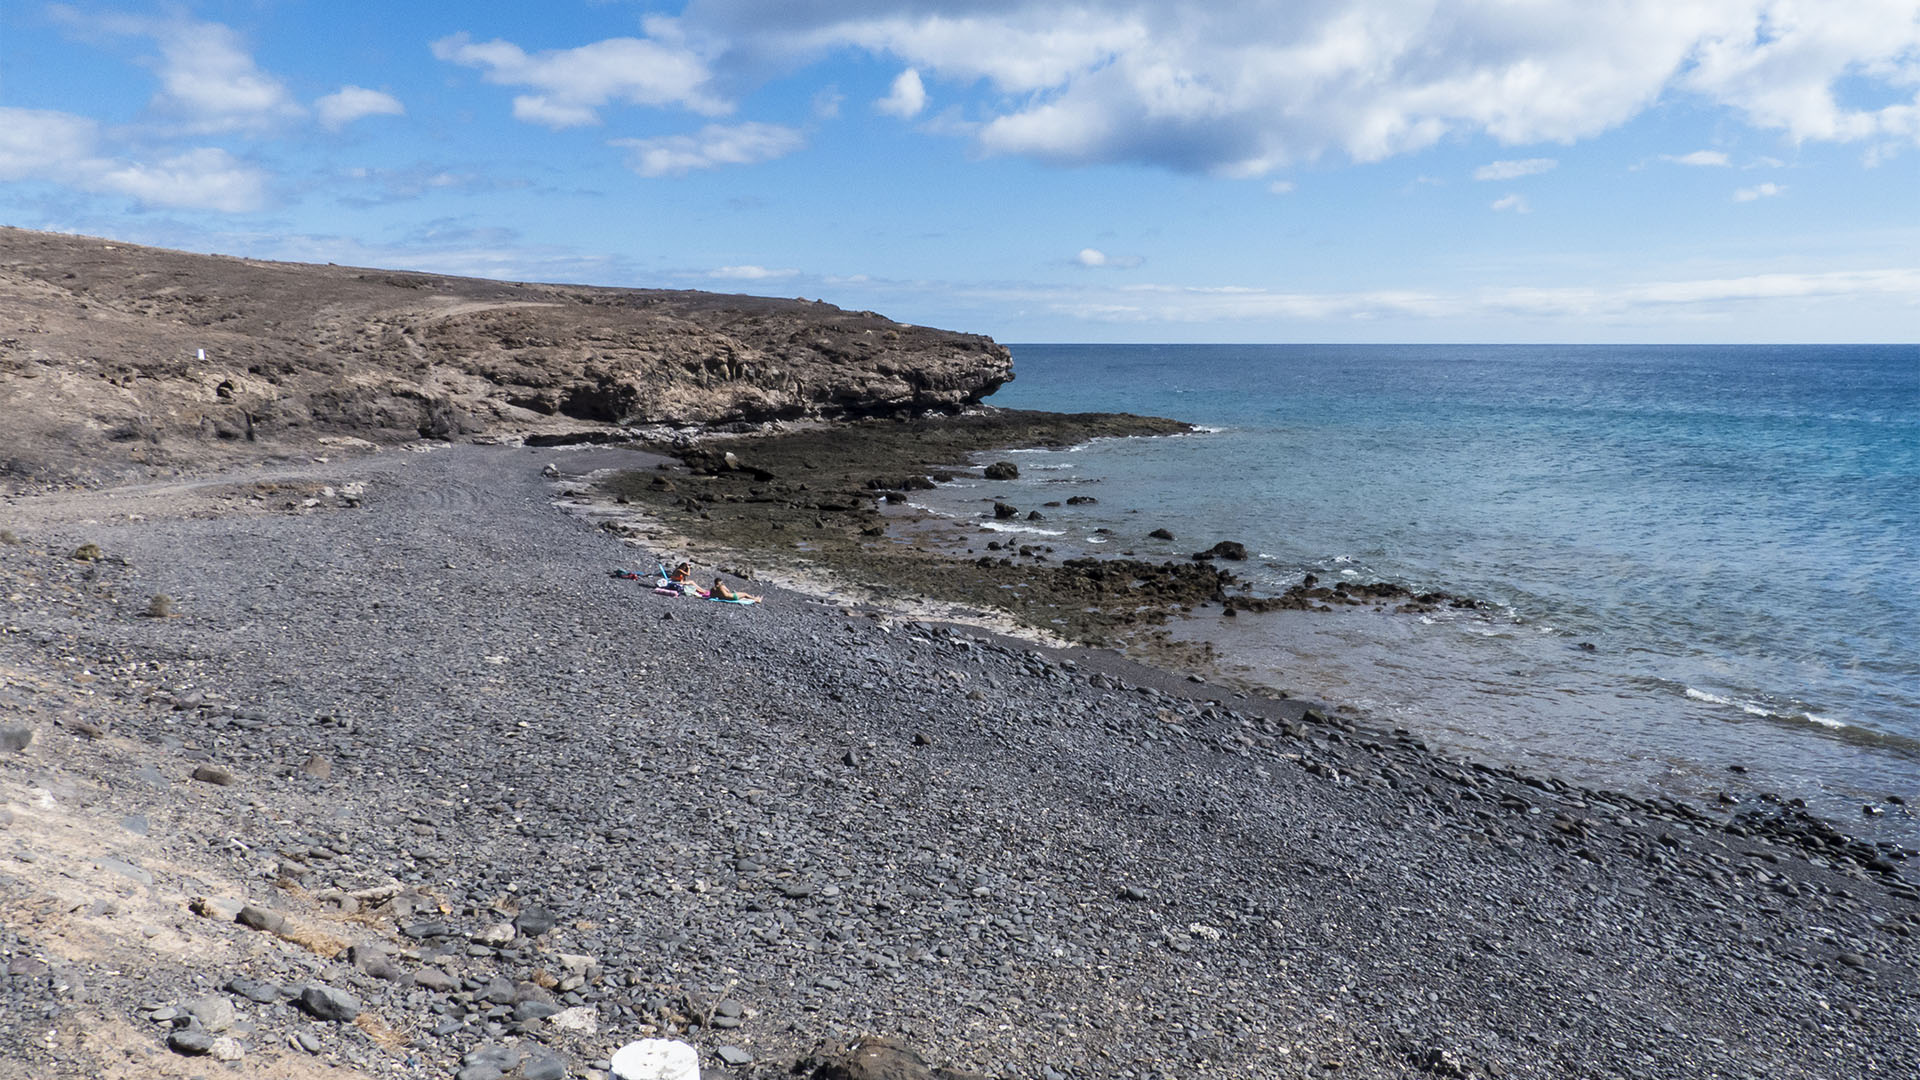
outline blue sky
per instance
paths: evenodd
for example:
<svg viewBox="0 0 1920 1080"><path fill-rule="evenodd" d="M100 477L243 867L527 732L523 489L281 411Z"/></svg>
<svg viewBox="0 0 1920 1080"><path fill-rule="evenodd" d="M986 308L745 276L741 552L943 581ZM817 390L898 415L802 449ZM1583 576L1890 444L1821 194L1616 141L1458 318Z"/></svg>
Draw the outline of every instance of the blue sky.
<svg viewBox="0 0 1920 1080"><path fill-rule="evenodd" d="M1920 339L1920 0L1614 0L1398 0L1174 3L1127 0L822 0L413 5L255 1L139 7L10 2L0 8L0 223L203 251L512 278L801 296L1014 341L1909 341Z"/></svg>

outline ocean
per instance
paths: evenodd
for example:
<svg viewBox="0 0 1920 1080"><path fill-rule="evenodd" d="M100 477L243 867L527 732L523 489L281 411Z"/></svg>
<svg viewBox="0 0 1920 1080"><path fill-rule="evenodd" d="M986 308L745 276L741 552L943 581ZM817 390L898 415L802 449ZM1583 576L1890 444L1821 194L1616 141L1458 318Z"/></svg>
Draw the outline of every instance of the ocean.
<svg viewBox="0 0 1920 1080"><path fill-rule="evenodd" d="M1303 577L1392 582L1477 598L1486 610L1415 615L1352 611L1224 618L1204 610L1175 624L1175 636L1215 644L1223 671L1255 684L1336 703L1475 759L1516 764L1592 784L1746 802L1765 792L1801 799L1863 834L1915 837L1920 784L1920 346L1275 346L1014 345L1017 379L990 399L995 406L1065 411L1124 411L1176 417L1203 428L1191 437L1103 440L1067 451L1018 451L1019 480L954 484L915 497L933 512L976 519L992 494L1025 508L1060 501L1038 522L980 523L1068 555L1086 552L1178 559L1223 539L1244 542L1253 557L1232 567L1261 592L1280 592ZM1070 494L1098 501L1065 507Z"/></svg>

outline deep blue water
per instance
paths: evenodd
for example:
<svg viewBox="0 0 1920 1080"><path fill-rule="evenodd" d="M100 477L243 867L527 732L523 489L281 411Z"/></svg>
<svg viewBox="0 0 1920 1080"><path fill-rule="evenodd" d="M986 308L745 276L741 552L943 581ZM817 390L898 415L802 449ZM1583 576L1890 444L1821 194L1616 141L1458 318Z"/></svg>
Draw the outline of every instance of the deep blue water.
<svg viewBox="0 0 1920 1080"><path fill-rule="evenodd" d="M1177 556L1231 538L1259 553L1242 571L1265 588L1282 589L1308 572L1442 589L1494 602L1494 617L1213 620L1182 631L1221 644L1242 674L1439 733L1484 756L1520 757L1599 779L1713 790L1736 762L1752 770L1739 782L1808 797L1859 816L1861 800L1915 792L1920 759L1920 346L1163 346L1015 345L1016 380L991 399L998 406L1068 411L1119 410L1176 417L1213 429L1191 437L1102 441L1072 452L1024 452L1017 496L1027 506L1092 493L1098 504L1048 511L1047 542ZM934 507L972 516L980 492L943 490ZM1178 534L1171 545L1144 538L1157 525Z"/></svg>

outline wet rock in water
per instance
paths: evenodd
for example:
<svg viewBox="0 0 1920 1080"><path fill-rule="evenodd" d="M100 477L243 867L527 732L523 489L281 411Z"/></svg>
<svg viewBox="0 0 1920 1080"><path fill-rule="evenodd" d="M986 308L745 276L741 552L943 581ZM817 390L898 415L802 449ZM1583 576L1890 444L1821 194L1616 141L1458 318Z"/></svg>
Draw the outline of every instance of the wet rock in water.
<svg viewBox="0 0 1920 1080"><path fill-rule="evenodd" d="M1150 538L1170 541L1176 538L1169 529L1162 527L1153 530L1147 534Z"/></svg>
<svg viewBox="0 0 1920 1080"><path fill-rule="evenodd" d="M1191 557L1197 560L1205 560L1217 558L1235 561L1244 561L1249 556L1244 544L1232 541L1221 541L1205 551L1196 553Z"/></svg>
<svg viewBox="0 0 1920 1080"><path fill-rule="evenodd" d="M997 480L1010 480L1019 477L1019 470L1013 462L1001 461L988 465L985 469L983 474L986 479Z"/></svg>
<svg viewBox="0 0 1920 1080"><path fill-rule="evenodd" d="M1065 500L1067 505L1083 505L1094 504L1098 502L1097 498L1090 496L1072 496Z"/></svg>
<svg viewBox="0 0 1920 1080"><path fill-rule="evenodd" d="M1019 512L1016 508L1008 504L996 501L993 505L994 518L1003 520L1016 517Z"/></svg>
<svg viewBox="0 0 1920 1080"><path fill-rule="evenodd" d="M1044 516L1037 510L1028 512L1026 519L1030 521L1040 521L1045 520Z"/></svg>

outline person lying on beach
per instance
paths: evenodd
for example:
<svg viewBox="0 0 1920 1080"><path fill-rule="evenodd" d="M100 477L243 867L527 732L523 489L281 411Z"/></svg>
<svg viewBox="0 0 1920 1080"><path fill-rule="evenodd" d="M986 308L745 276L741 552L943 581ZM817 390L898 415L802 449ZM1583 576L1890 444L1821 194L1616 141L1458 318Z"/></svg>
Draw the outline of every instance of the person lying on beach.
<svg viewBox="0 0 1920 1080"><path fill-rule="evenodd" d="M757 595L741 593L730 588L721 579L716 578L708 595L710 599L730 601L759 602L764 598Z"/></svg>

